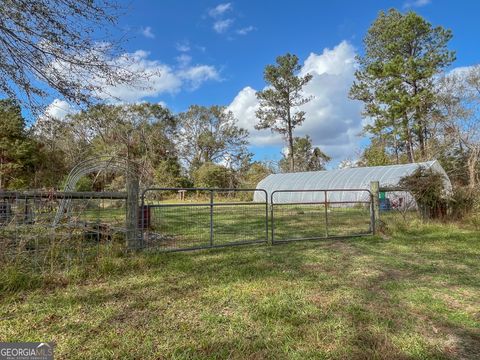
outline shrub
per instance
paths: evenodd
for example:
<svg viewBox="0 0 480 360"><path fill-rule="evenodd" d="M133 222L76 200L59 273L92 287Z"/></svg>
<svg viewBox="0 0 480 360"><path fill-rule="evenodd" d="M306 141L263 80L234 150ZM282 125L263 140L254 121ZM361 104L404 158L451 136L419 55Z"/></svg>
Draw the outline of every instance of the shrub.
<svg viewBox="0 0 480 360"><path fill-rule="evenodd" d="M76 184L75 189L79 192L85 192L92 191L93 187L93 182L91 178L87 176L84 176L80 178Z"/></svg>
<svg viewBox="0 0 480 360"><path fill-rule="evenodd" d="M475 212L478 205L479 197L479 193L473 189L466 187L458 187L454 189L454 190L449 200L449 208L452 218L459 220L462 219Z"/></svg>
<svg viewBox="0 0 480 360"><path fill-rule="evenodd" d="M241 184L243 188L256 188L257 184L262 180L272 173L272 170L263 164L259 162L254 162L250 167L241 180Z"/></svg>
<svg viewBox="0 0 480 360"><path fill-rule="evenodd" d="M447 208L447 200L444 187L444 178L441 174L433 172L431 169L427 169L423 167L420 167L416 170L411 175L403 177L398 184L411 193L415 199L423 218L430 219L436 219L445 217Z"/></svg>
<svg viewBox="0 0 480 360"><path fill-rule="evenodd" d="M195 170L193 174L194 182L195 187L216 188L228 188L230 183L230 171L224 166L211 163L205 163Z"/></svg>
<svg viewBox="0 0 480 360"><path fill-rule="evenodd" d="M179 187L188 187L192 184L189 184L187 179L182 175L181 171L181 167L175 159L169 159L160 161L155 170L155 182L157 186L164 187L170 187L174 188Z"/></svg>

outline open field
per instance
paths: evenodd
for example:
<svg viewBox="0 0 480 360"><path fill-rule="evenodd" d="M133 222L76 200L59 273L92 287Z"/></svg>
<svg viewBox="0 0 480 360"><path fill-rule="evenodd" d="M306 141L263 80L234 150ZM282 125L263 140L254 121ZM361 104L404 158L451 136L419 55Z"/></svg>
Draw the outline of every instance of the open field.
<svg viewBox="0 0 480 360"><path fill-rule="evenodd" d="M32 340L57 342L57 358L163 358L192 359L209 358L292 359L349 358L475 359L480 357L480 233L448 225L425 225L417 222L391 232L386 238L378 237L302 242L273 246L251 246L182 253L156 254L143 253L127 256L109 253L80 268L44 276L9 268L1 272L0 338L5 341Z"/></svg>
<svg viewBox="0 0 480 360"><path fill-rule="evenodd" d="M240 203L233 205L219 203L214 205L212 213L208 203L196 203L192 204L170 204L150 208L151 219L148 238L153 234L153 241L147 241L147 246L165 249L183 249L194 247L208 246L210 242L210 216L213 216L213 245L224 245L237 242L244 242L260 240L266 241L267 235L270 240L273 226L276 241L317 237L334 236L348 236L366 234L370 233L370 210L368 205L348 208L331 206L326 209L323 203L301 204L283 204L274 206L274 221L272 222L271 212L267 210L265 204L257 203Z"/></svg>

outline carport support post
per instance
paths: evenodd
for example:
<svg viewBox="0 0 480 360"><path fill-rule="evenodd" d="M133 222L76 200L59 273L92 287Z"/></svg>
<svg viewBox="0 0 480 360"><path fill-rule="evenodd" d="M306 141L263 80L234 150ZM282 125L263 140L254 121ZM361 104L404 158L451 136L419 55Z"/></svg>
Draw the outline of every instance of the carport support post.
<svg viewBox="0 0 480 360"><path fill-rule="evenodd" d="M372 197L373 213L373 217L371 223L372 227L372 231L375 235L376 222L377 223L380 218L379 215L379 181L372 181L370 184L370 189L373 199Z"/></svg>
<svg viewBox="0 0 480 360"><path fill-rule="evenodd" d="M137 249L140 244L140 240L138 236L138 215L139 187L139 183L138 174L132 161L128 161L127 165L126 184L127 191L126 214L126 244L128 249Z"/></svg>

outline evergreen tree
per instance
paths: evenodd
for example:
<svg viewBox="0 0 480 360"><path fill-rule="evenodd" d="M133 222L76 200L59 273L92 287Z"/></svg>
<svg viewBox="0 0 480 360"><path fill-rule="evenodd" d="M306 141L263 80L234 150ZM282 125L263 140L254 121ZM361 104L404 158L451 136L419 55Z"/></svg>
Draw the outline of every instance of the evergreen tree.
<svg viewBox="0 0 480 360"><path fill-rule="evenodd" d="M393 163L399 163L399 159L395 161L394 160L387 151L387 145L385 140L381 138L374 138L370 144L363 152L360 161L363 166L376 166L389 165Z"/></svg>
<svg viewBox="0 0 480 360"><path fill-rule="evenodd" d="M304 122L305 118L305 111L294 110L312 99L307 97L302 94L302 88L311 80L312 75L308 74L304 76L297 75L301 68L298 62L298 57L288 53L286 55L277 57L276 61L277 65L266 65L264 72L264 78L268 86L265 90L257 92L256 96L260 102L260 106L255 115L259 118L259 123L254 127L257 129L265 129L269 128L273 131L281 134L286 138L289 151L289 172L295 171L294 149L294 141L293 130Z"/></svg>
<svg viewBox="0 0 480 360"><path fill-rule="evenodd" d="M320 150L320 148L316 147L314 148L311 141L311 139L308 135L304 137L295 137L293 141L293 156L295 164L295 168L297 172L306 171L316 171L325 170L325 165L331 158ZM288 154L279 162L280 168L283 172L290 172L290 154Z"/></svg>
<svg viewBox="0 0 480 360"><path fill-rule="evenodd" d="M415 150L418 148L422 160L428 158L427 149L427 141L430 135L431 117L435 109L436 92L435 83L435 76L452 63L455 58L455 53L446 47L452 36L451 31L439 26L435 27L413 11L403 14L392 8L387 12L381 12L368 31L364 39L365 54L358 57L359 68L355 75L356 79L350 91L351 98L365 102L364 116L372 118L375 122L364 129L374 137L388 138L395 150L405 149L410 163L416 161Z"/></svg>
<svg viewBox="0 0 480 360"><path fill-rule="evenodd" d="M21 188L29 185L29 180L33 178L33 170L36 162L35 147L35 143L29 136L26 129L26 124L21 112L20 106L14 100L0 100L0 189L13 188Z"/></svg>

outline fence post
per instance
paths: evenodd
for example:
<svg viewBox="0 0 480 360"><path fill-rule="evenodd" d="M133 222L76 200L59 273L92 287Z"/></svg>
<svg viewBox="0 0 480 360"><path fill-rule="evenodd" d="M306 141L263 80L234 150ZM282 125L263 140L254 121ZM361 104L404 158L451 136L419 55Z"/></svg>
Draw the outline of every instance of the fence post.
<svg viewBox="0 0 480 360"><path fill-rule="evenodd" d="M139 190L139 183L138 174L133 165L131 161L128 161L127 167L126 182L127 193L126 212L126 237L127 247L130 249L135 249L139 247L138 228L138 212Z"/></svg>
<svg viewBox="0 0 480 360"><path fill-rule="evenodd" d="M373 212L372 215L373 217L371 221L372 225L372 230L373 234L375 234L376 224L379 219L380 219L379 212L379 181L372 181L370 184L370 190L373 198L372 201Z"/></svg>
<svg viewBox="0 0 480 360"><path fill-rule="evenodd" d="M213 225L213 220L214 210L213 206L214 202L214 193L211 189L210 194L210 246L213 246L214 228Z"/></svg>
<svg viewBox="0 0 480 360"><path fill-rule="evenodd" d="M270 218L271 224L271 244L274 245L274 228L275 224L274 219L274 198L273 198L275 191L273 191L270 196L270 206L271 214ZM268 198L268 193L267 195L267 200Z"/></svg>
<svg viewBox="0 0 480 360"><path fill-rule="evenodd" d="M327 238L329 237L328 224L328 206L327 195L327 191L324 191L324 203L325 221L325 237Z"/></svg>
<svg viewBox="0 0 480 360"><path fill-rule="evenodd" d="M145 191L143 191L141 196L140 203L140 217L141 215L140 224L140 234L139 245L142 250L145 246L145 241L144 236L145 230L149 225L150 227L150 210L144 211L146 210L145 203ZM145 220L147 220L147 224L146 222Z"/></svg>
<svg viewBox="0 0 480 360"><path fill-rule="evenodd" d="M264 189L263 192L265 196L265 220L266 238L266 242L268 245L269 241L269 230L268 228L269 212L268 193ZM255 190L253 193L253 196L255 196Z"/></svg>

